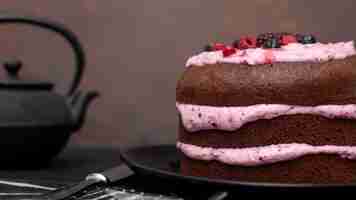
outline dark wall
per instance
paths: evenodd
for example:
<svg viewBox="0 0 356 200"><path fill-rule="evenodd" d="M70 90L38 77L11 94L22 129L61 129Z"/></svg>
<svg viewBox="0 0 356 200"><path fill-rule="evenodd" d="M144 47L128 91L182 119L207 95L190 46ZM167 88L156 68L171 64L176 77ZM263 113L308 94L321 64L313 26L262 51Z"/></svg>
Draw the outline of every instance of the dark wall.
<svg viewBox="0 0 356 200"><path fill-rule="evenodd" d="M243 34L254 34L258 32L273 31L309 32L314 33L324 40L348 40L356 38L356 29L352 21L356 17L353 0L333 1L282 0L218 1L195 0L183 1L166 1L162 0L148 1L109 0L95 1L84 0L68 1L2 0L1 4L2 10L9 12L33 14L48 17L65 24L78 34L85 47L88 57L87 69L81 86L82 90L97 89L103 95L91 106L85 127L71 139L73 143L120 145L128 146L159 143L173 143L176 137L175 83L187 57L196 52L209 41L230 41ZM22 76L29 78L51 79L58 84L57 91L63 93L72 72L72 64L70 52L61 40L49 33L24 27L0 27L0 56L16 56L22 59L26 65Z"/></svg>

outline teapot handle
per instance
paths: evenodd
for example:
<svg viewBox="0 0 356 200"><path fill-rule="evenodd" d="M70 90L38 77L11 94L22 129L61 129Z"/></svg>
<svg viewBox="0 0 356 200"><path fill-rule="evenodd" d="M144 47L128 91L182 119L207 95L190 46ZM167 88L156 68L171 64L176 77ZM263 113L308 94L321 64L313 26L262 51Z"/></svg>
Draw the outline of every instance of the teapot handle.
<svg viewBox="0 0 356 200"><path fill-rule="evenodd" d="M72 49L75 56L75 64L76 66L74 76L68 90L66 94L69 96L72 95L77 88L81 80L85 65L85 54L83 48L76 35L71 31L63 25L56 22L51 21L42 18L30 16L21 16L1 15L0 13L0 24L8 24L12 23L19 24L26 24L35 26L50 30L60 35L65 38L68 43L70 44Z"/></svg>

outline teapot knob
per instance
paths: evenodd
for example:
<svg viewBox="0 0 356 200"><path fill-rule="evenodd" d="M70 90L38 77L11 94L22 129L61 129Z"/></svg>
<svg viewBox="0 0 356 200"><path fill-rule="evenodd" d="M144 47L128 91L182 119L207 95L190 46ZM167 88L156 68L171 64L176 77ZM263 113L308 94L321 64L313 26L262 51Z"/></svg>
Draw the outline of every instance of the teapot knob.
<svg viewBox="0 0 356 200"><path fill-rule="evenodd" d="M12 60L4 62L4 64L3 64L7 72L7 73L10 77L17 78L18 73L21 68L22 68L22 62L18 60Z"/></svg>

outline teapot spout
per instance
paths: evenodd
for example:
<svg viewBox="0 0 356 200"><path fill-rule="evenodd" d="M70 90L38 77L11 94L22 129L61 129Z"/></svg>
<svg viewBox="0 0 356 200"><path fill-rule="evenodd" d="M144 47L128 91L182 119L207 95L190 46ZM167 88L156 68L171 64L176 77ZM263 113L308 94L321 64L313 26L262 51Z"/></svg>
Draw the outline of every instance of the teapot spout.
<svg viewBox="0 0 356 200"><path fill-rule="evenodd" d="M89 105L92 101L94 99L99 96L99 93L95 91L90 91L86 93L83 93L79 91L76 93L72 95L74 96L69 97L68 102L70 104L72 112L73 123L74 125L73 127L75 131L79 130L83 125L85 118Z"/></svg>

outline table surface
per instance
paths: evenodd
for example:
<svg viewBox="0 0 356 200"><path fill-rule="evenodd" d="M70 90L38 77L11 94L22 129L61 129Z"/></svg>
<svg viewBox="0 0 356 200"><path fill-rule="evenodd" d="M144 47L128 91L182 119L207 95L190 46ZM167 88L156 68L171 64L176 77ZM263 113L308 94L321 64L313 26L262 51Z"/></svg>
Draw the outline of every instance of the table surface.
<svg viewBox="0 0 356 200"><path fill-rule="evenodd" d="M69 145L64 150L51 164L51 165L37 169L0 169L0 180L23 182L54 187L75 183L84 179L87 174L95 172L100 172L104 170L121 164L119 156L119 149L114 147L85 145L87 146ZM0 192L19 191L15 188L0 184Z"/></svg>
<svg viewBox="0 0 356 200"><path fill-rule="evenodd" d="M66 148L52 163L50 166L39 169L0 169L0 181L8 181L26 183L58 188L59 187L76 183L86 177L87 174L95 172L100 172L118 165L122 164L119 155L119 149L117 148L105 146L75 146L71 145ZM193 188L183 189L182 185L178 185L174 182L151 178L143 178L138 175L133 175L115 183L114 187L133 189L139 192L150 193L158 195L175 195L182 196L177 193L187 190L188 194L192 192ZM4 184L0 184L0 199L7 199L16 200L23 199L23 194L26 193L43 193L48 191L30 188L10 186ZM17 193L22 193L21 195L8 195L11 194L15 194Z"/></svg>

